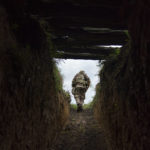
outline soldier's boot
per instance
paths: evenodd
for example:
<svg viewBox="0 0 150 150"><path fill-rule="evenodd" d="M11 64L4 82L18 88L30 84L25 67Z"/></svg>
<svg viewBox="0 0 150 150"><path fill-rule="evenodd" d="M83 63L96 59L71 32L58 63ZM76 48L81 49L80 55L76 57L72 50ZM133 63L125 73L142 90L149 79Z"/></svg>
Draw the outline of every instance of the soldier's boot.
<svg viewBox="0 0 150 150"><path fill-rule="evenodd" d="M81 104L80 106L80 112L84 111L83 110L83 108Z"/></svg>

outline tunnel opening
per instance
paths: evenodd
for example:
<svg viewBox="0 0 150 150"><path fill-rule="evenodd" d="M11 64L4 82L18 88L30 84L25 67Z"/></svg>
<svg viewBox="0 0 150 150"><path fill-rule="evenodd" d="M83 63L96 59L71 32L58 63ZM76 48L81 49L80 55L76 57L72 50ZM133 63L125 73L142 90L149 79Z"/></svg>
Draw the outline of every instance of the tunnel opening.
<svg viewBox="0 0 150 150"><path fill-rule="evenodd" d="M56 64L57 64L59 69L60 69L61 74L63 77L63 84L64 82L63 88L70 93L71 97L71 103L74 104L76 103L71 91L72 91L72 81L75 75L82 70L84 70L89 77L91 81L90 86L87 92L86 93L86 97L84 103L87 104L92 101L95 94L95 87L96 85L99 81L98 74L100 69L100 65L98 60L87 60L79 59L81 60L69 59L66 60L62 59L56 59Z"/></svg>
<svg viewBox="0 0 150 150"><path fill-rule="evenodd" d="M14 149L18 150L37 149L41 150L46 149L52 149L53 143L58 142L56 139L67 123L69 116L69 109L68 98L62 89L61 76L56 65L53 61L53 58L97 60L105 60L103 68L100 74L101 80L97 87L96 98L96 102L93 108L94 114L100 125L106 139L106 144L110 150L149 150L150 140L149 128L150 122L150 105L149 101L150 97L150 72L149 65L150 55L149 51L150 45L150 22L149 18L150 10L149 11L150 3L146 0L137 0L133 1L117 0L84 1L64 0L61 1L57 0L30 0L16 0L12 1L8 0L2 0L0 3L0 144L0 149L5 150L10 150ZM87 141L92 141L97 131L92 125L94 120L90 121L91 113L87 109L84 113L76 114L77 120L74 127L76 128L78 133L85 133L80 137L75 137L81 140L80 146L74 143L74 147L70 147L70 149L90 149L94 142L87 143ZM97 143L95 146L102 146L101 137L95 139ZM107 47L110 45L123 45L123 47L118 49L111 47ZM85 132L86 122L90 127L89 132ZM71 127L67 126L66 130L69 131ZM84 140L88 138L86 142L82 140L82 136ZM88 121L84 120L87 116ZM75 112L71 111L70 114Z"/></svg>

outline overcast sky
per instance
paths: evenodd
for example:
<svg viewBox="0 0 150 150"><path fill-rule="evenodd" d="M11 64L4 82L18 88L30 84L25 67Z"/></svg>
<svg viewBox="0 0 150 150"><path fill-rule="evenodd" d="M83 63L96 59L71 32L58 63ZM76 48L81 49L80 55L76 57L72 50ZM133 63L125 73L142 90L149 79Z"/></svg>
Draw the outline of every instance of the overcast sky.
<svg viewBox="0 0 150 150"><path fill-rule="evenodd" d="M71 92L72 88L71 86L73 77L81 70L84 70L89 77L91 81L91 85L86 93L86 97L84 102L87 103L88 103L93 100L93 98L95 94L95 87L99 80L98 74L100 69L98 61L92 60L78 60L69 59L65 60L56 61L60 63L57 64L60 71L63 77L64 83L64 84L63 88L68 91L70 92L71 96L71 103L75 103L75 100Z"/></svg>

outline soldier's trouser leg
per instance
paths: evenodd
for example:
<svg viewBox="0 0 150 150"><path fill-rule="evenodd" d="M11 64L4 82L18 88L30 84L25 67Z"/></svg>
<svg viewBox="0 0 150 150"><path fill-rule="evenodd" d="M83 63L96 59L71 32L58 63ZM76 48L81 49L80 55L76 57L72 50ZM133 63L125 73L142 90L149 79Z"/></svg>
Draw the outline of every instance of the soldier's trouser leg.
<svg viewBox="0 0 150 150"><path fill-rule="evenodd" d="M80 96L78 95L74 95L77 105L80 104Z"/></svg>
<svg viewBox="0 0 150 150"><path fill-rule="evenodd" d="M83 105L85 97L85 95L80 95L80 109L83 110Z"/></svg>
<svg viewBox="0 0 150 150"><path fill-rule="evenodd" d="M81 110L80 97L79 95L74 95L76 101L77 107L77 112L80 112Z"/></svg>
<svg viewBox="0 0 150 150"><path fill-rule="evenodd" d="M85 97L84 93L83 95L75 95L76 102L78 107L77 110L78 111L82 111L83 110L82 106L84 102Z"/></svg>
<svg viewBox="0 0 150 150"><path fill-rule="evenodd" d="M85 97L84 96L80 96L79 95L75 96L76 103L82 105L83 105Z"/></svg>
<svg viewBox="0 0 150 150"><path fill-rule="evenodd" d="M86 96L82 95L80 97L80 104L83 105L85 97Z"/></svg>

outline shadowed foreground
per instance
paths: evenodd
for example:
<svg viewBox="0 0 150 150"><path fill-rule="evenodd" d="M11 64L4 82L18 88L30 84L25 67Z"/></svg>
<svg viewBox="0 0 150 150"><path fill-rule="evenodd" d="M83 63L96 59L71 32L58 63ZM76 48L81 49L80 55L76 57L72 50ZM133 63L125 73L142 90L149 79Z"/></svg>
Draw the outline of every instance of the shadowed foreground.
<svg viewBox="0 0 150 150"><path fill-rule="evenodd" d="M107 150L104 137L102 130L95 121L94 119L92 110L89 109L85 110L83 111L85 112L78 113L73 109L71 109L70 118L70 119L67 126L66 127L62 132L59 138L55 144L55 146L50 150Z"/></svg>

